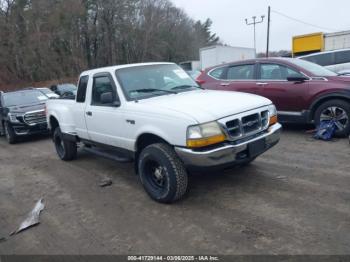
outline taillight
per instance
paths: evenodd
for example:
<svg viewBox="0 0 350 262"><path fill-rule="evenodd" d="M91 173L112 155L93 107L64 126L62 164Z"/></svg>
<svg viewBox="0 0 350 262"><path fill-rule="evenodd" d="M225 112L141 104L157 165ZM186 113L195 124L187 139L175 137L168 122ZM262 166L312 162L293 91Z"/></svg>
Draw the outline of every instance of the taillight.
<svg viewBox="0 0 350 262"><path fill-rule="evenodd" d="M205 71L202 70L200 75L197 77L196 82L200 85L204 84L206 81L203 79L205 75Z"/></svg>

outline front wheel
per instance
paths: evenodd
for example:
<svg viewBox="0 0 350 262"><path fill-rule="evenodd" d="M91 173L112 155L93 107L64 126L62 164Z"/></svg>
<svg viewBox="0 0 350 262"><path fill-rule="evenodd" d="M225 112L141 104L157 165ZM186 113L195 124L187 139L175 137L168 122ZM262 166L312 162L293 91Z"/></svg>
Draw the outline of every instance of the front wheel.
<svg viewBox="0 0 350 262"><path fill-rule="evenodd" d="M146 191L152 199L158 202L165 203L171 203L176 201L183 197L187 190L188 182L188 176L184 165L173 150L173 148L166 144L160 143L158 144L153 144L145 148L141 153L138 160L138 168L141 181Z"/></svg>
<svg viewBox="0 0 350 262"><path fill-rule="evenodd" d="M334 121L336 127L335 136L340 137L346 137L350 132L350 104L343 100L334 100L330 100L320 105L317 109L315 113L315 123L318 127L322 121Z"/></svg>
<svg viewBox="0 0 350 262"><path fill-rule="evenodd" d="M14 129L10 126L8 122L5 122L4 125L3 129L4 129L5 136L9 144L15 144L17 139L16 140L16 135Z"/></svg>
<svg viewBox="0 0 350 262"><path fill-rule="evenodd" d="M61 160L68 161L74 160L77 156L77 144L74 142L65 140L59 127L57 127L54 132L53 139L53 141L55 145L56 151Z"/></svg>

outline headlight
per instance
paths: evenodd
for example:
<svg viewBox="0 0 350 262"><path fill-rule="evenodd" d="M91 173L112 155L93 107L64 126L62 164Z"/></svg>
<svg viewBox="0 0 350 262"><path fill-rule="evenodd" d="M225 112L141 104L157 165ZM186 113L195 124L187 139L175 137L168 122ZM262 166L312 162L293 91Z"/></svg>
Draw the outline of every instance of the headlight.
<svg viewBox="0 0 350 262"><path fill-rule="evenodd" d="M12 113L8 113L8 115L10 122L15 123L19 123L19 120L17 119L17 115Z"/></svg>
<svg viewBox="0 0 350 262"><path fill-rule="evenodd" d="M194 126L190 126L187 131L187 147L192 148L196 148L203 147L222 142L226 140L226 137L217 122L212 122L208 123Z"/></svg>
<svg viewBox="0 0 350 262"><path fill-rule="evenodd" d="M276 124L278 122L277 111L275 106L274 105L270 105L268 109L269 109L269 126Z"/></svg>

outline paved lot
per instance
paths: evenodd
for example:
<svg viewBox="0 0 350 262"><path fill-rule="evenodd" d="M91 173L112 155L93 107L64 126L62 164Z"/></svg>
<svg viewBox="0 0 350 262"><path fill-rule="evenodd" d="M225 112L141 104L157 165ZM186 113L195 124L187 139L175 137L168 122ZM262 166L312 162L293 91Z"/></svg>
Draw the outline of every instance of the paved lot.
<svg viewBox="0 0 350 262"><path fill-rule="evenodd" d="M66 163L58 160L50 140L45 137L12 146L7 145L2 137L0 141L0 238L15 229L27 213L42 196L45 200L46 207L41 216L41 224L0 243L0 254L189 254L350 254L350 147L346 139L329 142L315 141L301 128L288 128L284 132L280 144L256 160L250 167L204 175L198 174L190 177L191 190L182 202L172 205L161 205L150 200L133 172L132 164L120 164L81 152L77 161ZM101 188L97 185L103 176L112 176L114 184L110 187Z"/></svg>

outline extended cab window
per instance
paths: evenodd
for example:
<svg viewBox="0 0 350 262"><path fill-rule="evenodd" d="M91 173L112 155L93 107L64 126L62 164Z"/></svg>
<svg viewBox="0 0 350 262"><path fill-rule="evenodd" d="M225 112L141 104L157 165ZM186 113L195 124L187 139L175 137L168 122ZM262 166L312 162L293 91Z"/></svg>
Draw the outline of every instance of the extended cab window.
<svg viewBox="0 0 350 262"><path fill-rule="evenodd" d="M99 77L94 77L92 92L92 105L101 106L106 106L106 104L103 104L101 101L101 95L105 93L112 93L114 98L115 98L115 91L113 87L112 79L111 79L107 76L97 76Z"/></svg>
<svg viewBox="0 0 350 262"><path fill-rule="evenodd" d="M232 66L228 68L227 75L227 80L253 80L254 78L254 64L250 64L248 65L242 65Z"/></svg>
<svg viewBox="0 0 350 262"><path fill-rule="evenodd" d="M302 77L303 75L295 70L285 66L276 64L261 64L260 69L260 75L261 73L260 79L265 80L287 80L288 77Z"/></svg>
<svg viewBox="0 0 350 262"><path fill-rule="evenodd" d="M86 93L89 77L87 76L82 76L79 81L78 89L77 94L77 102L82 103L84 103L86 98Z"/></svg>

